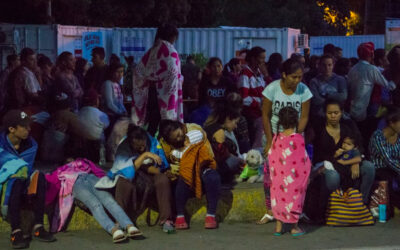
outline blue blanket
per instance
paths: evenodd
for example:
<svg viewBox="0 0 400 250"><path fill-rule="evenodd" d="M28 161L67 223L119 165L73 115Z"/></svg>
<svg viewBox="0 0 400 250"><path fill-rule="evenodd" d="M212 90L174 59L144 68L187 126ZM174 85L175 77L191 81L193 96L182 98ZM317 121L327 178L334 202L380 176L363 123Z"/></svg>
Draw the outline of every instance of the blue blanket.
<svg viewBox="0 0 400 250"><path fill-rule="evenodd" d="M97 188L101 188L105 189L109 188L113 188L117 182L118 178L122 177L132 181L135 175L135 169L134 162L139 155L134 153L130 148L129 141L125 138L120 144L117 149L115 160L112 167L105 177L101 178L95 186ZM162 163L159 167L161 172L165 172L169 168L169 164L167 160L164 152L161 146L157 140L153 136L148 135L147 145L149 152L156 154L162 159Z"/></svg>

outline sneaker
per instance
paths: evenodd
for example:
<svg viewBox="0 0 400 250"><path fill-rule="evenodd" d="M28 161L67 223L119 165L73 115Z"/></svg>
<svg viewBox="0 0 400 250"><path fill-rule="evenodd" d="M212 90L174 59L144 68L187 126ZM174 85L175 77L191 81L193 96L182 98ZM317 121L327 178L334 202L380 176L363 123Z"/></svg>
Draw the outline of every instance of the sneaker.
<svg viewBox="0 0 400 250"><path fill-rule="evenodd" d="M34 238L38 239L40 241L47 242L51 242L56 241L56 237L55 239L52 234L46 231L45 230L43 226L41 226L35 229L33 234Z"/></svg>
<svg viewBox="0 0 400 250"><path fill-rule="evenodd" d="M11 239L12 248L17 249L24 249L29 247L29 242L24 239L22 231L18 231L18 232L11 234L10 241Z"/></svg>
<svg viewBox="0 0 400 250"><path fill-rule="evenodd" d="M175 233L175 228L172 221L168 220L164 222L162 226L163 227L163 231L166 233L170 234Z"/></svg>
<svg viewBox="0 0 400 250"><path fill-rule="evenodd" d="M188 229L189 227L187 223L186 222L184 217L177 217L175 223L175 228L179 230L181 230Z"/></svg>
<svg viewBox="0 0 400 250"><path fill-rule="evenodd" d="M205 221L205 228L208 229L216 229L218 226L216 220L214 216L206 216Z"/></svg>

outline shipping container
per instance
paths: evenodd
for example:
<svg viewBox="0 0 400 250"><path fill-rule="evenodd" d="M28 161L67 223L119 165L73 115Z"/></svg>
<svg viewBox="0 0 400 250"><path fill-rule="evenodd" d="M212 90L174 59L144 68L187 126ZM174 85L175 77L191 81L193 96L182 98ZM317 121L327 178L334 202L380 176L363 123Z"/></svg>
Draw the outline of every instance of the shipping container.
<svg viewBox="0 0 400 250"><path fill-rule="evenodd" d="M373 42L376 49L381 48L385 48L385 39L384 35L357 35L353 36L328 36L310 37L310 51L311 55L323 55L323 49L324 45L330 43L334 45L343 49L343 57L351 58L352 57L357 57L357 48L361 43L368 42Z"/></svg>
<svg viewBox="0 0 400 250"><path fill-rule="evenodd" d="M8 55L15 53L19 53L24 47L29 47L33 49L38 53L44 54L50 58L53 62L57 56L57 36L56 38L57 26L55 25L28 25L6 24L0 24L0 37L4 37L0 41L0 51L1 69L4 69L6 67L7 63L6 59Z"/></svg>
<svg viewBox="0 0 400 250"><path fill-rule="evenodd" d="M91 27L79 26L57 25L57 53L60 54L65 51L68 51L74 54L75 56L80 57L82 56L82 51L83 47L82 42L82 37L85 32L101 32L103 39L103 46L106 52L106 61L110 57L112 48L112 35L113 29L111 28ZM86 57L86 59L90 60L90 57Z"/></svg>
<svg viewBox="0 0 400 250"><path fill-rule="evenodd" d="M46 55L54 62L59 54L65 51L69 51L76 56L82 56L82 37L85 32L100 32L102 35L102 40L106 53L106 61L113 52L123 59L123 55L127 56L131 55L135 56L135 61L138 62L145 52L152 46L156 32L156 28L111 28L57 25L30 25L0 24L0 44L1 68L3 69L6 65L6 56L12 53L20 52L22 48L29 47L38 52ZM266 49L268 57L271 53L280 52L285 59L295 52L300 52L298 41L300 30L288 28L254 28L232 27L223 27L219 28L179 28L180 35L175 45L182 58L194 53L201 53L206 57L211 57L216 56L221 58L224 63L228 62L231 58L235 57L237 52L245 48L250 48L254 46L260 46ZM1 39L1 32L5 33L5 39Z"/></svg>
<svg viewBox="0 0 400 250"><path fill-rule="evenodd" d="M267 52L267 57L274 52L279 52L286 59L293 53L300 52L297 43L300 30L288 28L243 28L226 27L222 28L179 28L179 37L175 44L177 50L183 58L194 53L201 53L206 57L220 57L225 64L235 56L237 51L246 48L257 46L265 48ZM124 56L134 55L136 62L153 45L156 29L154 28L115 28L113 33L112 46L112 52L120 56Z"/></svg>

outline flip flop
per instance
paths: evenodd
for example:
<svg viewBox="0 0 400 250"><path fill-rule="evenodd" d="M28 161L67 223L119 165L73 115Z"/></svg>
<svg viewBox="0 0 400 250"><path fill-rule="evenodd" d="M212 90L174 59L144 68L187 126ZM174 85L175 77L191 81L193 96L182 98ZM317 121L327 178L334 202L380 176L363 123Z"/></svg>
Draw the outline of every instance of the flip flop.
<svg viewBox="0 0 400 250"><path fill-rule="evenodd" d="M305 232L302 228L301 231L301 232L296 233L292 233L292 236L295 237L301 236L306 234L306 230Z"/></svg>
<svg viewBox="0 0 400 250"><path fill-rule="evenodd" d="M273 216L268 214L267 212L260 220L256 222L257 225L261 225L266 224L274 220L274 217ZM267 219L269 220L266 220Z"/></svg>

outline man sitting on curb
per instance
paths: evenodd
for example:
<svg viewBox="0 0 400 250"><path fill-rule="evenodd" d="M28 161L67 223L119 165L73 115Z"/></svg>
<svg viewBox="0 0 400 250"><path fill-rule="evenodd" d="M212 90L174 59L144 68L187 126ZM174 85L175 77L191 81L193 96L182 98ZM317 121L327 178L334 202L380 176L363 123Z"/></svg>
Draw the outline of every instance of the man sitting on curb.
<svg viewBox="0 0 400 250"><path fill-rule="evenodd" d="M29 136L31 119L27 114L19 110L10 110L3 118L4 131L0 132L0 191L2 191L1 202L1 213L3 218L7 218L11 225L11 242L13 248L25 248L29 247L29 242L24 237L21 228L20 213L23 208L30 207L34 214L34 218L33 237L41 241L50 242L55 241L54 237L44 229L43 220L45 204L46 182L43 174L38 171L33 171L33 164L37 151L37 144L32 137Z"/></svg>

